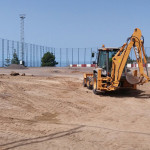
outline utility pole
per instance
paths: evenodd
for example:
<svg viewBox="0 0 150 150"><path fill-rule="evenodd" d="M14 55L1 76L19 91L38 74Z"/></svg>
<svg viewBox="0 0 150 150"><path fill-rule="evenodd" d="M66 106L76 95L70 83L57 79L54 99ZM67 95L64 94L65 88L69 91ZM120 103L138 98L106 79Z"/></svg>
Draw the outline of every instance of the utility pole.
<svg viewBox="0 0 150 150"><path fill-rule="evenodd" d="M21 23L20 30L20 35L21 49L21 62L20 63L24 65L24 44L25 46L24 41L24 20L26 16L24 15L26 14L20 14L20 19Z"/></svg>

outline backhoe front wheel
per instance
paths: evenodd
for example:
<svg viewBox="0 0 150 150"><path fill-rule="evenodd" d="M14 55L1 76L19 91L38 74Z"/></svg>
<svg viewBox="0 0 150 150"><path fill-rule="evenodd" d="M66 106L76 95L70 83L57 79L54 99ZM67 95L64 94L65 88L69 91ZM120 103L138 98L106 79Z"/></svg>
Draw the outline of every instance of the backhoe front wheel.
<svg viewBox="0 0 150 150"><path fill-rule="evenodd" d="M97 87L97 76L94 76L93 79L93 93L97 95L98 94Z"/></svg>
<svg viewBox="0 0 150 150"><path fill-rule="evenodd" d="M92 82L92 77L87 77L86 80L86 84L88 89L93 89Z"/></svg>
<svg viewBox="0 0 150 150"><path fill-rule="evenodd" d="M86 80L84 77L83 82L83 86L86 87L87 87Z"/></svg>

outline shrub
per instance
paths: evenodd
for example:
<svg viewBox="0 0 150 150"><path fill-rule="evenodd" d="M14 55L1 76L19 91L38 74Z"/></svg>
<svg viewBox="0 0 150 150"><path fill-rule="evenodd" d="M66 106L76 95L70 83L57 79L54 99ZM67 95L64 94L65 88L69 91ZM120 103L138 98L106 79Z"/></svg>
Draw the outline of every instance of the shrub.
<svg viewBox="0 0 150 150"><path fill-rule="evenodd" d="M59 63L55 61L55 57L53 53L48 52L46 53L45 53L41 60L42 63L41 66L55 66Z"/></svg>

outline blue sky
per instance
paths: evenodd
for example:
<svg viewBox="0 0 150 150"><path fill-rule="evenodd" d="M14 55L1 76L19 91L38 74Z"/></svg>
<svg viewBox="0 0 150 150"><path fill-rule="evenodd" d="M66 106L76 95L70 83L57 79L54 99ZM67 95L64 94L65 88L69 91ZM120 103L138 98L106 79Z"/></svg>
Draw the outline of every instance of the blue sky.
<svg viewBox="0 0 150 150"><path fill-rule="evenodd" d="M72 47L78 48L83 47L101 47L102 44L104 44L108 47L118 47L125 43L127 38L132 35L133 31L136 27L140 28L145 38L145 46L150 47L150 0L0 0L0 17L1 21L0 26L0 37L12 40L20 40L20 21L19 14L26 14L25 25L25 42L56 47L58 48L61 47L65 48L67 47L71 48Z"/></svg>

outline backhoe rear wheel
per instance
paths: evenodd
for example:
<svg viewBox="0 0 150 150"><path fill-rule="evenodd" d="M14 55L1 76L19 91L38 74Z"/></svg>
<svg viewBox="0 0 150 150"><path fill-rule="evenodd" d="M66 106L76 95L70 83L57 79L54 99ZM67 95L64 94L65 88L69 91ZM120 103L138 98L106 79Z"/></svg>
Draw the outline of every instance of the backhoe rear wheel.
<svg viewBox="0 0 150 150"><path fill-rule="evenodd" d="M88 89L93 89L92 82L92 77L87 77L86 80L86 84Z"/></svg>

